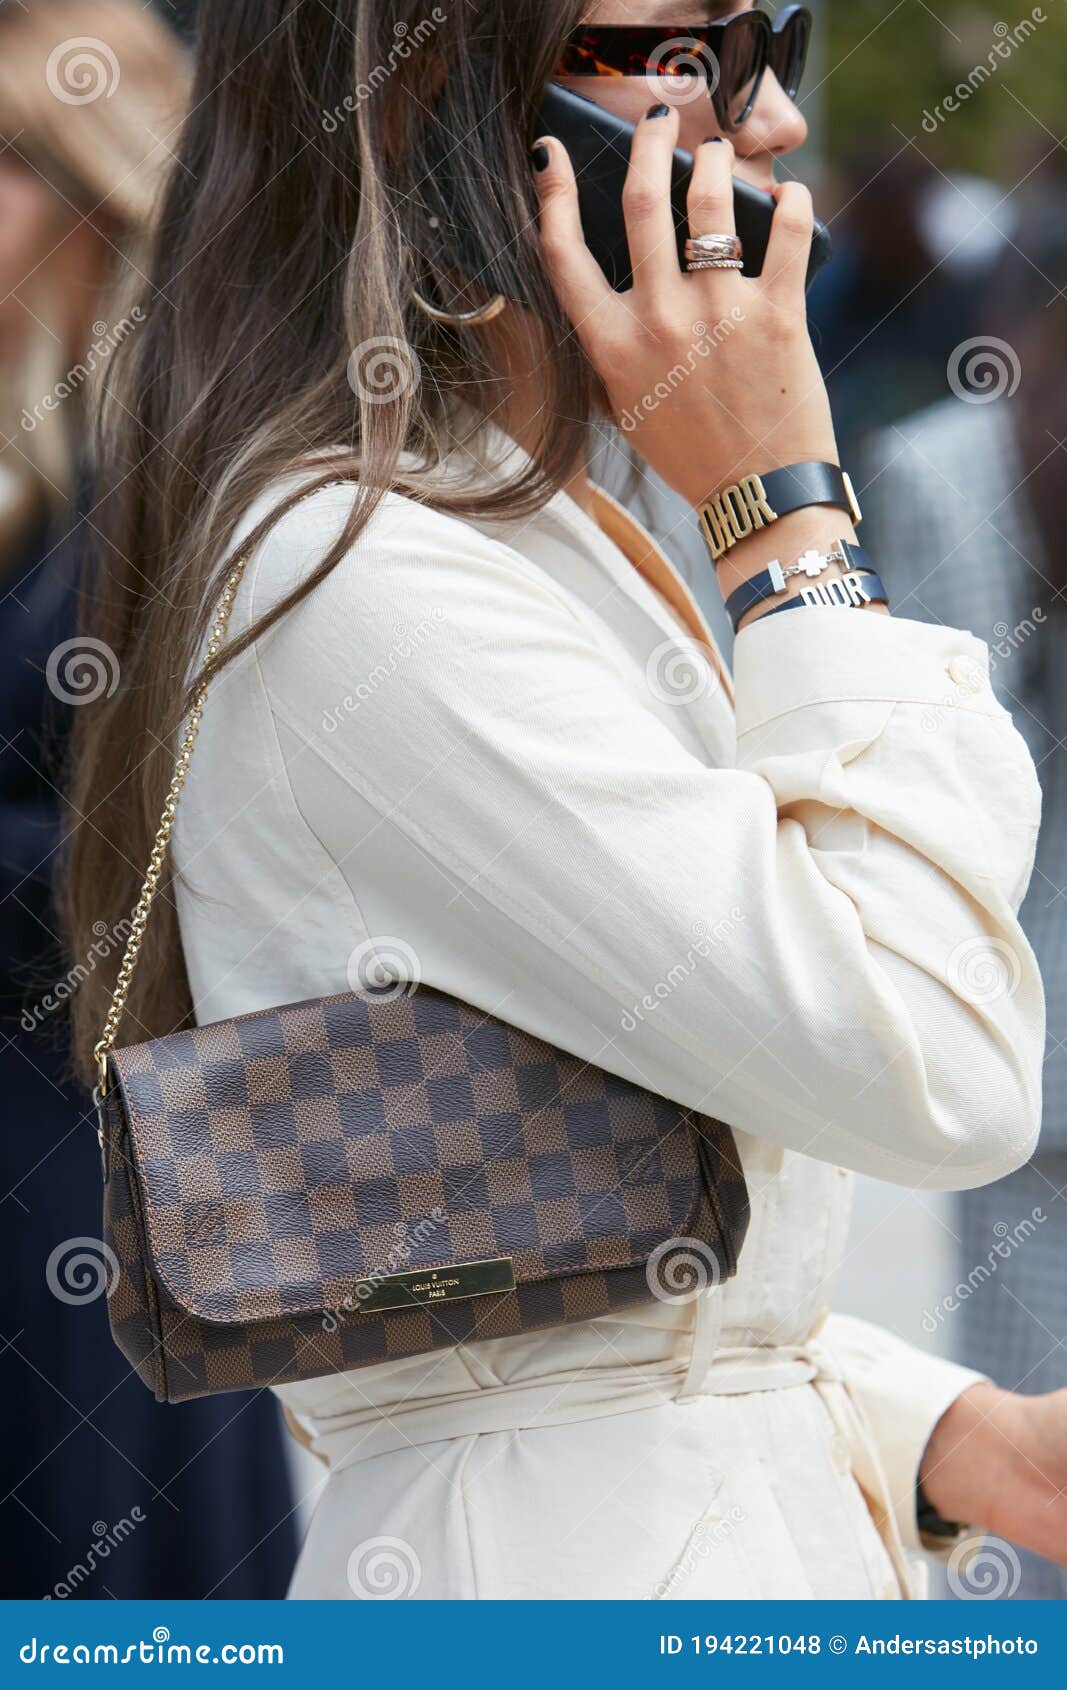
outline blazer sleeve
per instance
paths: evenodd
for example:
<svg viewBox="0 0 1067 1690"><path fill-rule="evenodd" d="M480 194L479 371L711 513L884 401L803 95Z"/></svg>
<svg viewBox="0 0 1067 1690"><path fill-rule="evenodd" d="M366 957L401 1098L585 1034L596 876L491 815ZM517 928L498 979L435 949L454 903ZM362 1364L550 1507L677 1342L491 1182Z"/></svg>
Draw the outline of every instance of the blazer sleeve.
<svg viewBox="0 0 1067 1690"><path fill-rule="evenodd" d="M750 626L736 641L737 766L712 768L677 735L649 674L593 612L505 543L398 498L387 502L335 573L264 642L259 658L275 718L302 746L297 779L308 785L323 764L371 815L416 849L404 858L420 886L393 887L394 900L418 901L426 942L468 902L481 941L573 1008L571 1048L580 1056L779 1145L903 1185L962 1188L994 1180L1028 1159L1039 1120L1043 1001L1037 965L1015 917L1032 865L1040 797L1029 752L990 690L985 646L965 632L872 615L810 610ZM337 803L318 822L327 850L361 896L361 826ZM266 546L308 557L310 504L278 526ZM553 1038L534 1010L523 1018L532 1032ZM337 703L357 700L337 729Z"/></svg>

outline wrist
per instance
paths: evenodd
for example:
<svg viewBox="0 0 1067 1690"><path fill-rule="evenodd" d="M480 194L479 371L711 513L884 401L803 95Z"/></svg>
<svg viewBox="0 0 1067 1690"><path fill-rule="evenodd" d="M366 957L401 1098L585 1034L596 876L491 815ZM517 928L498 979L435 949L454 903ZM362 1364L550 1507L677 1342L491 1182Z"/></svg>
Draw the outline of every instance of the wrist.
<svg viewBox="0 0 1067 1690"><path fill-rule="evenodd" d="M771 526L740 542L716 564L716 576L725 601L743 585L766 570L774 558L787 568L809 550L827 556L838 552L841 542L856 544L856 531L848 517L834 508L807 507L781 518ZM778 607L801 594L812 582L804 572L787 578L784 591L755 605L738 619L736 626L739 632L771 609ZM847 565L834 561L818 579L825 583L846 573ZM876 605L868 608L885 609Z"/></svg>
<svg viewBox="0 0 1067 1690"><path fill-rule="evenodd" d="M741 540L714 565L720 587L726 596L743 582L767 568L770 561L776 557L785 565L809 547L828 551L839 539L855 543L858 534L846 513L833 507L809 506L780 518L775 522Z"/></svg>
<svg viewBox="0 0 1067 1690"><path fill-rule="evenodd" d="M699 465L694 464L681 483L676 476L671 482L698 514L726 488L742 484L756 471L761 479L773 476L794 466L822 464L840 466L840 452L832 430L820 441L812 442L810 434L806 445L798 441L781 445L769 446L766 441L755 437L734 441L736 454L731 466L714 473L710 484L704 479Z"/></svg>
<svg viewBox="0 0 1067 1690"><path fill-rule="evenodd" d="M1004 1501L1016 1493L1021 1465L1019 1411L1023 1398L983 1381L959 1395L935 1426L920 1462L919 1480L927 1500L945 1521L999 1531Z"/></svg>

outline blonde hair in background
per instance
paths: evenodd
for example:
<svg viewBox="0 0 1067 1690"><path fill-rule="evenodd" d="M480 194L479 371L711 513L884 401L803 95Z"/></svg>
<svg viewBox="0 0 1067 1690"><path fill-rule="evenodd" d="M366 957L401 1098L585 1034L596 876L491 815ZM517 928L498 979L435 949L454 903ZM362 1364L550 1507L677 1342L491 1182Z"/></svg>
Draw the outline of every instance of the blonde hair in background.
<svg viewBox="0 0 1067 1690"><path fill-rule="evenodd" d="M41 493L50 505L67 499L89 440L85 419L98 375L124 313L123 298L138 280L137 257L171 165L188 96L188 72L184 50L163 22L137 0L0 0L0 152L15 156L51 189L55 211L48 251L17 292L25 311L26 333L19 355L0 370L0 432L11 441L0 453L0 532L6 527L5 513ZM66 326L69 319L59 262L65 240L87 221L114 252L113 274L93 313L90 346L70 348Z"/></svg>

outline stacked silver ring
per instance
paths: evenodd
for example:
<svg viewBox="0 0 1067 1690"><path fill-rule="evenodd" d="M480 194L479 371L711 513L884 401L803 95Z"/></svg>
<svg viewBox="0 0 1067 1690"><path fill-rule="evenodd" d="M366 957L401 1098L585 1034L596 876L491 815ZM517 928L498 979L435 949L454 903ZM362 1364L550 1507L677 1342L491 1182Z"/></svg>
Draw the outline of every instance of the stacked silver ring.
<svg viewBox="0 0 1067 1690"><path fill-rule="evenodd" d="M686 270L722 269L741 270L743 263L743 246L735 234L713 233L687 239L685 250Z"/></svg>

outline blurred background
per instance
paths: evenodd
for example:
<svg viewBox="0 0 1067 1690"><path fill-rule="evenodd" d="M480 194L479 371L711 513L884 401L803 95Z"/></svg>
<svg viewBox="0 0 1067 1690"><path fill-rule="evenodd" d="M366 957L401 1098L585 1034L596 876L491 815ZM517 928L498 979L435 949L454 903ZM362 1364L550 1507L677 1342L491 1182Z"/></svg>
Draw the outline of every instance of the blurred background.
<svg viewBox="0 0 1067 1690"><path fill-rule="evenodd" d="M1067 63L1067 9L1060 0L1037 5L980 0L892 5L876 0L823 0L820 57L808 87L820 102L812 183L836 237L837 259L820 280L811 309L846 464L851 463L867 518L860 537L880 563L897 614L971 629L989 642L995 689L1030 745L1044 790L1044 825L1022 921L1041 962L1049 1004L1042 1145L1031 1166L999 1184L963 1196L935 1199L859 1181L852 1244L838 1303L895 1327L915 1342L980 1367L1004 1385L1031 1393L1067 1383L1067 898L1067 690L1064 657L1067 516L1067 160L1062 86ZM1059 1600L1066 1590L1063 1572L1023 1555L1020 1579L1002 1594ZM1006 957L967 982L974 1002L1015 988L1012 960ZM952 732L952 700L923 723L930 733Z"/></svg>
<svg viewBox="0 0 1067 1690"><path fill-rule="evenodd" d="M838 1304L1028 1392L1067 1384L1067 897L1067 665L1060 656L1067 580L1067 156L1064 149L1067 0L810 0L818 22L802 100L812 139L787 168L812 185L837 251L810 298L814 336L833 397L841 448L867 514L860 538L878 561L898 614L972 629L990 643L995 687L1031 746L1044 788L1045 822L1023 920L1046 975L1049 1023L1043 1144L1030 1167L1000 1184L960 1198L921 1195L861 1180ZM157 1409L109 1342L104 1299L111 1267L99 1239L99 1169L91 1105L66 1075L63 1013L84 969L107 965L126 935L102 931L97 954L69 969L59 954L48 884L64 824L58 793L66 727L80 702L114 683L103 653L71 655L76 563L93 528L86 424L92 379L136 321L123 303L137 274L136 248L171 158L187 89L186 45L195 26L196 4L143 5L142 0L0 0L0 926L0 1175L2 1278L10 1293L0 1314L0 1594L6 1597L281 1596L317 1475L283 1435L269 1394ZM687 573L727 652L730 634L691 515L644 476L635 483L617 437L601 448L601 479L622 492ZM1061 1598L1064 1574L1026 1556L1002 1597ZM986 954L967 987L975 999L1015 989L1011 961ZM955 698L948 682L926 731L952 734Z"/></svg>

